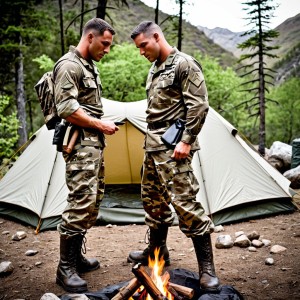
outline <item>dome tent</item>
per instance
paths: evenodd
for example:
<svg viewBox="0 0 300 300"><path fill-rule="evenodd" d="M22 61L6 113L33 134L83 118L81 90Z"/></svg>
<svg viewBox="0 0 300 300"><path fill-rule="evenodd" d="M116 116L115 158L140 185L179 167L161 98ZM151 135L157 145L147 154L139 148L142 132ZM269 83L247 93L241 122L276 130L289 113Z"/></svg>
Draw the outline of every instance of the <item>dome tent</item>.
<svg viewBox="0 0 300 300"><path fill-rule="evenodd" d="M293 212L296 208L291 201L293 193L289 186L290 182L266 161L239 136L237 130L213 109L210 108L205 124L199 135L201 150L196 152L193 161L193 167L200 185L200 190L197 197L216 225L251 218L286 212ZM56 151L56 147L52 145L53 130L49 131L44 125L33 135L31 143L0 182L0 214L10 216L20 220L35 227L37 231L55 228L61 218L61 214L66 205L68 189L65 183L65 164L61 153ZM120 131L114 135L107 137L107 146L105 150L106 178L107 187L116 185L139 186L140 182L140 173L143 156L143 141L146 130L146 100L126 103L103 99L105 119L115 121L125 121L124 125L120 126ZM99 222L114 223L144 223L144 211L137 191L132 199L126 199L125 203L119 204L107 194L103 201L98 217Z"/></svg>

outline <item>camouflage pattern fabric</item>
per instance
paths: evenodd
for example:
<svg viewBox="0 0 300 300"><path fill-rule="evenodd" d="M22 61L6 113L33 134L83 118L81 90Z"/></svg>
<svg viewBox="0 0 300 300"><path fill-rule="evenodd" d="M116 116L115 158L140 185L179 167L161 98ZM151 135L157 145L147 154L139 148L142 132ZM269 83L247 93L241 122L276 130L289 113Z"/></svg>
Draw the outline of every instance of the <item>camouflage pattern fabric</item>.
<svg viewBox="0 0 300 300"><path fill-rule="evenodd" d="M174 217L168 204L172 204L178 217L180 230L188 237L191 237L213 231L213 224L210 218L206 215L202 206L196 199L196 195L199 190L199 186L191 165L192 158L192 154L184 160L178 161L172 160L171 157L173 150L146 152L144 158L142 184L142 199L144 208L146 212L145 222L150 227L157 228L162 224L171 225L173 221Z"/></svg>
<svg viewBox="0 0 300 300"><path fill-rule="evenodd" d="M66 183L70 191L67 199L68 203L62 215L62 224L57 228L61 232L70 231L70 235L74 231L85 231L90 228L95 224L98 215L99 207L103 198L105 185L104 180L104 167L103 150L97 147L87 146L82 146L80 142L75 147L80 148L68 155L64 152L64 158L66 162Z"/></svg>
<svg viewBox="0 0 300 300"><path fill-rule="evenodd" d="M74 46L70 46L70 51L66 54L56 63L53 74L55 86L54 93L55 91L55 97L57 112L61 118L66 118L74 112L80 107L94 116L100 118L103 114L103 108L101 100L101 95L102 87L97 67L93 64L91 64L81 57L79 53Z"/></svg>
<svg viewBox="0 0 300 300"><path fill-rule="evenodd" d="M149 72L146 85L148 104L146 122L152 124L167 122L171 123L180 118L186 121L186 127L181 140L192 145L192 150L196 150L200 149L197 137L205 121L209 107L207 90L204 78L200 64L194 58L179 51L174 46L173 50L166 60L159 67L153 64ZM154 151L167 149L161 139L162 134L166 131L168 127L162 126L154 130L148 130L146 135L145 144L146 151Z"/></svg>
<svg viewBox="0 0 300 300"><path fill-rule="evenodd" d="M104 195L104 168L103 149L105 146L105 139L104 134L95 130L80 128L80 135L71 154L63 153L66 164L66 183L69 189L67 201L68 203L62 215L62 223L58 225L58 231L62 234L74 234L74 232L85 232L95 224L98 215L99 207ZM101 118L103 114L103 106L101 100L101 83L98 71L95 65L86 61L72 45L70 51L57 62L54 69L55 97L57 112L61 118L66 118L74 112L80 107L88 114L97 118Z"/></svg>

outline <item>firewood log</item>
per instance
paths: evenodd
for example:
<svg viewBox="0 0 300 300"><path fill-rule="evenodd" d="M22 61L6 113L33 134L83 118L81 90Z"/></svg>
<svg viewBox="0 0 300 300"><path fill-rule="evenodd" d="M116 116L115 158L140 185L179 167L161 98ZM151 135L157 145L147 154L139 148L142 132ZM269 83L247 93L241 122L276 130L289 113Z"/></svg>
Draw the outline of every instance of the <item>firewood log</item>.
<svg viewBox="0 0 300 300"><path fill-rule="evenodd" d="M137 290L141 285L137 278L135 277L132 279L131 279L129 283L125 286L120 289L118 294L117 294L111 299L114 300L128 300Z"/></svg>
<svg viewBox="0 0 300 300"><path fill-rule="evenodd" d="M133 265L132 271L137 278L139 282L143 285L152 298L156 300L168 300L166 296L165 297L157 287L145 269L144 266L139 263L134 266Z"/></svg>

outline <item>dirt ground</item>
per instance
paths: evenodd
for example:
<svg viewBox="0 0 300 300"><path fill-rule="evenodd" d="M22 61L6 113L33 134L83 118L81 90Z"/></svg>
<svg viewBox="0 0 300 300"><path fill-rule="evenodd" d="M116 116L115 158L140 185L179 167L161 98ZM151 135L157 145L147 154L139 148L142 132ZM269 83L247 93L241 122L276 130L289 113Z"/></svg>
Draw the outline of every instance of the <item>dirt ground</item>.
<svg viewBox="0 0 300 300"><path fill-rule="evenodd" d="M235 246L229 249L218 249L213 247L216 270L222 284L231 285L244 295L245 299L300 299L300 210L295 213L275 216L228 225L224 225L225 232L212 234L213 246L218 235L223 234L229 234L234 238L235 231L243 231L247 234L255 230L262 238L271 240L271 246L276 244L286 247L287 250L278 254L270 254L270 247L259 248L256 252L251 252L246 248L239 248ZM9 275L0 278L0 300L16 299L39 300L43 294L51 292L59 296L67 293L55 283L55 276L59 255L59 237L57 231L46 231L35 235L34 228L0 217L0 261L12 261L15 270ZM109 285L116 284L130 279L134 276L131 270L132 266L126 261L129 250L144 249L143 240L147 229L146 225L127 225L125 226L100 226L94 227L87 233L87 256L99 259L101 263L101 268L93 272L84 274L83 277L88 283L89 292L97 291ZM176 225L170 228L168 239L168 245L171 257L171 266L167 269L182 268L197 272L197 266L196 259L191 240L185 237ZM11 238L14 233L23 230L27 233L27 237L20 241L12 241ZM275 261L274 265L269 266L265 264L265 259L272 256ZM30 250L39 250L35 256L26 256L25 251ZM300 201L300 189L295 200L299 207ZM9 234L2 233L9 230ZM42 263L36 265L37 261Z"/></svg>

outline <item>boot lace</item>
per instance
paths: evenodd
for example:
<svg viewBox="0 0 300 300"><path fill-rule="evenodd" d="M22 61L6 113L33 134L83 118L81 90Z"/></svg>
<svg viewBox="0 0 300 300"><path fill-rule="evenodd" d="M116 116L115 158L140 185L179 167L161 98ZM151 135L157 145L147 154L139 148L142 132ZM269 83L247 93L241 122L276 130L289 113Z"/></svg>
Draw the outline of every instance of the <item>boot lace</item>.
<svg viewBox="0 0 300 300"><path fill-rule="evenodd" d="M86 245L87 239L85 235L83 235L82 244L81 248L81 252L82 254L86 254Z"/></svg>
<svg viewBox="0 0 300 300"><path fill-rule="evenodd" d="M145 234L144 240L145 244L150 244L150 228L148 228Z"/></svg>

